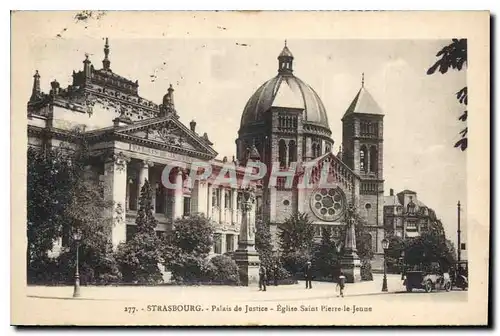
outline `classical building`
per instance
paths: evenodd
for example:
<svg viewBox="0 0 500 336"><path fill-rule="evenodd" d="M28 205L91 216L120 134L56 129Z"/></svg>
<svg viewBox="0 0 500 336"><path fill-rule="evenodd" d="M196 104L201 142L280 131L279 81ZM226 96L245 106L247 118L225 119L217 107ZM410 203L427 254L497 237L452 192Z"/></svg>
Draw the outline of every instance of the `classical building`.
<svg viewBox="0 0 500 336"><path fill-rule="evenodd" d="M213 185L211 177L188 184L192 162L209 162L215 177L227 162L214 159L217 155L206 133L201 135L196 132L196 121L191 121L188 128L180 122L174 102L174 89L170 85L160 105L140 96L138 82L122 77L112 70L109 55L110 50L107 38L101 69L96 69L87 55L83 62L83 69L77 72L73 71L73 83L64 89L55 79L51 84L51 89L48 94L41 92L40 85L41 77L37 70L34 76L32 94L27 105L28 115L28 146L53 147L67 140L69 132L77 128L83 131L90 146L92 158L89 174L92 179L103 186L105 198L114 202L113 216L115 224L112 230L112 240L114 247L134 234L136 217L141 186L147 178L154 189L154 212L159 224L156 229L158 233L170 230L174 219L194 213L202 213L212 219L217 233L217 241L214 247L215 252L221 253L236 250L241 216L239 190L237 185L231 186ZM161 180L165 166L174 167L169 174L170 181L180 187L175 190L166 188ZM240 180L245 167L236 167L237 175Z"/></svg>
<svg viewBox="0 0 500 336"><path fill-rule="evenodd" d="M140 187L147 178L155 188L154 202L159 232L169 231L175 218L201 212L211 219L218 233L214 249L215 254L236 250L241 216L241 191L237 185L216 185L212 178L194 182L192 189L187 182L193 162L209 162L215 175L228 164L236 166L238 181L242 178L248 160L259 161L272 168L274 162L284 173L294 166L298 167L289 186L284 176L278 177L277 185L271 185L268 173L261 182L262 187L256 198L257 214L270 223L275 243L278 224L297 211L308 214L314 223L318 237L323 226L331 226L338 235L349 205L355 206L366 221L373 248L379 258L382 253L384 193L383 164L383 113L362 82L359 90L341 118L343 127L341 149L337 154L333 153L334 143L326 109L317 93L293 73L294 57L286 44L278 58L277 74L258 88L248 101L243 111L236 146L236 158L231 161L215 159L217 155L206 133L201 135L196 132L196 122L192 121L187 127L180 122L174 100L174 90L170 85L160 105L140 96L138 82L122 77L112 70L109 57L110 47L106 38L102 67L97 70L86 55L81 71L73 72L73 82L64 89L55 79L48 94L40 91L40 74L35 73L32 94L27 105L29 146L45 147L56 146L67 139L68 132L75 128L82 130L90 144L94 159L90 171L93 179L103 184L106 198L114 201L112 239L114 246L134 234ZM170 171L169 180L185 187L170 191L161 182L162 172L166 166L180 167ZM309 178L313 187L301 188L300 183ZM329 186L318 185L324 174Z"/></svg>
<svg viewBox="0 0 500 336"><path fill-rule="evenodd" d="M385 197L384 210L384 225L387 233L401 237L405 239L419 236L423 232L430 230L431 228L439 230L444 234L444 230L441 222L437 217L435 211L427 206L418 199L416 191L406 190L394 195L394 190L390 188L390 195Z"/></svg>

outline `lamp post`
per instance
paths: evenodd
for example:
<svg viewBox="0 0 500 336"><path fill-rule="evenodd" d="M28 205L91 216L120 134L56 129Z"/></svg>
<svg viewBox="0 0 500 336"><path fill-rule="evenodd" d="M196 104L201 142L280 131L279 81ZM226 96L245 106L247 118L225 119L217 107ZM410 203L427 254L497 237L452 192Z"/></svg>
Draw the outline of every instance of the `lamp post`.
<svg viewBox="0 0 500 336"><path fill-rule="evenodd" d="M75 298L80 297L80 285L79 264L79 247L82 236L80 231L76 230L73 235L73 238L75 242L76 246L76 252L75 269L74 284L74 288L73 297Z"/></svg>
<svg viewBox="0 0 500 336"><path fill-rule="evenodd" d="M384 252L384 274L382 288L382 292L386 292L388 291L387 284L386 264L386 250L387 250L389 246L389 242L385 237L382 241L382 245Z"/></svg>

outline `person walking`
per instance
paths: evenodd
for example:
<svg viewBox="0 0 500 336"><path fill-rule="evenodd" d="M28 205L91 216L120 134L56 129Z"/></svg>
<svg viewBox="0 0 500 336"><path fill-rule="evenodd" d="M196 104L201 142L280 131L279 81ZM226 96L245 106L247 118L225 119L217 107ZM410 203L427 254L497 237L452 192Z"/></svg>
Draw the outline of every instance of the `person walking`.
<svg viewBox="0 0 500 336"><path fill-rule="evenodd" d="M312 270L311 261L308 261L306 264L304 271L305 278L306 282L306 289L312 289Z"/></svg>
<svg viewBox="0 0 500 336"><path fill-rule="evenodd" d="M264 265L261 264L259 270L259 290L266 291L267 272L267 270Z"/></svg>
<svg viewBox="0 0 500 336"><path fill-rule="evenodd" d="M338 278L337 286L340 290L340 296L343 297L344 297L344 292L346 277L345 277L343 272L341 270L340 275Z"/></svg>

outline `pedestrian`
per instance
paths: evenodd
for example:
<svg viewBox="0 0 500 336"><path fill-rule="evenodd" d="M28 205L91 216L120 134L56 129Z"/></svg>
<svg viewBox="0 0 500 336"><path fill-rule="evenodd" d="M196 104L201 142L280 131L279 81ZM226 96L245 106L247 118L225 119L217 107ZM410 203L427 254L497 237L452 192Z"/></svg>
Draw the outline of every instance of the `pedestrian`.
<svg viewBox="0 0 500 336"><path fill-rule="evenodd" d="M312 282L311 284L312 278L312 270L311 261L308 261L306 264L304 271L305 278L306 282L306 289L312 289Z"/></svg>
<svg viewBox="0 0 500 336"><path fill-rule="evenodd" d="M261 264L259 270L259 290L266 291L267 272L267 271L264 265Z"/></svg>
<svg viewBox="0 0 500 336"><path fill-rule="evenodd" d="M345 277L343 272L341 270L340 275L338 278L337 286L340 290L340 296L343 297L344 297L344 290L346 277Z"/></svg>

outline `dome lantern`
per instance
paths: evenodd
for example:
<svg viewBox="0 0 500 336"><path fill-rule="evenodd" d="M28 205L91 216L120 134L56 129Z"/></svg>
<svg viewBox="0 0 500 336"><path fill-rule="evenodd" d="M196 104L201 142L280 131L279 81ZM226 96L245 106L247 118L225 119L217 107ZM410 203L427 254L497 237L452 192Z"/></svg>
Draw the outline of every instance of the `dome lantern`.
<svg viewBox="0 0 500 336"><path fill-rule="evenodd" d="M294 58L287 46L287 42L285 39L285 44L283 49L278 57L279 65L278 72L283 75L288 74L292 75L293 71L293 60Z"/></svg>

